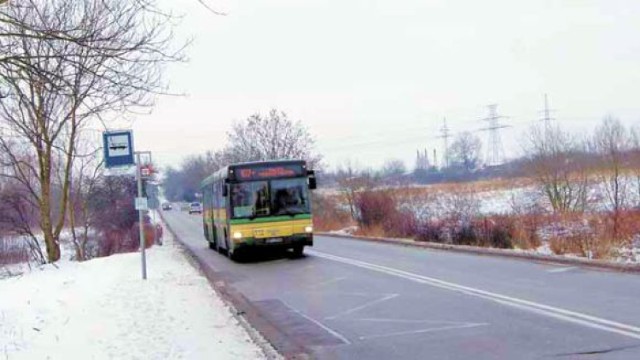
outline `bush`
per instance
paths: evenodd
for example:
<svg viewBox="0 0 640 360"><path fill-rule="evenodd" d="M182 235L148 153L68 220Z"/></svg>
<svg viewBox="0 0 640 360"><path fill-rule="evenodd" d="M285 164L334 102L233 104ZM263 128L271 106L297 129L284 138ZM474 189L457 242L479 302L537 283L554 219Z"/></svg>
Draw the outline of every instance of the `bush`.
<svg viewBox="0 0 640 360"><path fill-rule="evenodd" d="M397 211L395 201L391 195L382 191L365 191L357 195L355 200L355 204L358 214L358 223L363 227L370 227L376 225L380 225L384 223L386 218L396 216Z"/></svg>
<svg viewBox="0 0 640 360"><path fill-rule="evenodd" d="M434 242L439 243L443 243L445 239L444 232L444 227L441 222L433 222L427 221L422 224L418 225L416 230L415 239L417 241Z"/></svg>
<svg viewBox="0 0 640 360"><path fill-rule="evenodd" d="M355 200L355 204L358 215L358 222L361 228L360 233L374 236L405 237L414 237L418 229L416 216L411 212L407 210L400 211L397 207L396 200L389 192L383 191L366 191L359 194Z"/></svg>
<svg viewBox="0 0 640 360"><path fill-rule="evenodd" d="M479 237L478 233L472 224L464 224L460 226L453 229L451 236L453 244L458 245L463 245L476 246L480 245Z"/></svg>
<svg viewBox="0 0 640 360"><path fill-rule="evenodd" d="M502 218L497 220L485 218L481 220L477 219L469 222L453 220L436 222L426 222L418 226L416 230L416 241L427 241L441 243L450 243L456 245L478 246L500 248L513 248L512 233L511 223L508 218Z"/></svg>
<svg viewBox="0 0 640 360"><path fill-rule="evenodd" d="M496 248L509 249L513 249L513 244L510 232L507 228L499 226L494 226L491 230L489 234L489 240L490 247Z"/></svg>
<svg viewBox="0 0 640 360"><path fill-rule="evenodd" d="M139 241L132 239L130 231L138 219L138 214L135 209L133 200L137 193L135 178L124 176L111 176L100 179L88 196L88 204L90 216L90 227L98 231L97 242L97 256L108 256L114 253L136 251L138 247Z"/></svg>
<svg viewBox="0 0 640 360"><path fill-rule="evenodd" d="M417 220L414 214L408 211L399 211L394 209L385 219L382 226L386 235L393 237L414 237L418 229Z"/></svg>

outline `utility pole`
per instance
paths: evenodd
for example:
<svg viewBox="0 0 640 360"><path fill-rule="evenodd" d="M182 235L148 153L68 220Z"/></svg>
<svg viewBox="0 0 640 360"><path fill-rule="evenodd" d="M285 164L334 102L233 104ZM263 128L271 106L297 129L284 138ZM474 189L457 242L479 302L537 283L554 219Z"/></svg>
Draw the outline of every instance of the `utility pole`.
<svg viewBox="0 0 640 360"><path fill-rule="evenodd" d="M498 104L492 104L488 106L489 113L487 118L481 120L488 122L489 126L480 130L484 131L488 131L488 146L487 159L486 161L488 165L498 165L502 163L504 156L504 151L499 131L500 129L510 127L500 123L500 119L504 118L506 117L498 115L497 108Z"/></svg>
<svg viewBox="0 0 640 360"><path fill-rule="evenodd" d="M443 126L440 130L440 131L442 135L438 138L443 138L444 142L444 168L448 168L449 166L449 155L448 140L451 136L450 131L450 129L447 124L446 118L443 118ZM437 161L437 158L433 160Z"/></svg>

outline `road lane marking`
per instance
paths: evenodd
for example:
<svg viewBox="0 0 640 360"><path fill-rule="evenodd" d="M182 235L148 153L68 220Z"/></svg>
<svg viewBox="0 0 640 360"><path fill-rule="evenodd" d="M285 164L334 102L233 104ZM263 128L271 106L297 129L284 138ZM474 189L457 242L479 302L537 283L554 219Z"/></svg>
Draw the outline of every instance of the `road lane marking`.
<svg viewBox="0 0 640 360"><path fill-rule="evenodd" d="M337 277L339 278L334 278L323 281L316 283L311 284L305 287L315 289L337 282L347 279L347 277Z"/></svg>
<svg viewBox="0 0 640 360"><path fill-rule="evenodd" d="M495 302L541 315L592 328L617 334L636 339L640 339L640 327L633 326L577 312L530 301L499 294L470 287L392 268L349 258L341 257L308 249L307 254L329 260L346 264L394 276L408 280L489 300Z"/></svg>
<svg viewBox="0 0 640 360"><path fill-rule="evenodd" d="M377 335L363 336L359 337L360 340L366 340L378 338L391 337L397 336L417 334L442 331L461 329L476 328L474 327L488 326L488 323L461 323L463 324L445 326L433 328L429 328L416 330L397 332Z"/></svg>
<svg viewBox="0 0 640 360"><path fill-rule="evenodd" d="M547 271L547 272L552 273L560 273L570 271L578 268L576 267L563 267L561 268L556 268L548 270Z"/></svg>
<svg viewBox="0 0 640 360"><path fill-rule="evenodd" d="M356 319L352 319L348 321L378 322L389 323L414 324L423 324L427 323L442 324L460 324L460 322L448 321L424 320L397 319L393 318L360 318Z"/></svg>
<svg viewBox="0 0 640 360"><path fill-rule="evenodd" d="M331 334L342 341L348 345L352 343L343 335L334 330L318 321L311 317L303 313L287 303L281 299L280 301L292 311L299 315L315 324Z"/></svg>
<svg viewBox="0 0 640 360"><path fill-rule="evenodd" d="M367 302L356 307L346 310L334 315L325 318L326 320L330 320L335 319L341 316L347 315L363 309L372 306L392 299L399 296L399 294L390 294L381 298Z"/></svg>

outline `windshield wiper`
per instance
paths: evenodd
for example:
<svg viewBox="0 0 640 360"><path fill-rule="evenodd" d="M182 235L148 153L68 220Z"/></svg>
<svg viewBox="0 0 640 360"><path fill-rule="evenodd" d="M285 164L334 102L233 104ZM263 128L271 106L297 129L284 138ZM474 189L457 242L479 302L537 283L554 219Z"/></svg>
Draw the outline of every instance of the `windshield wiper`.
<svg viewBox="0 0 640 360"><path fill-rule="evenodd" d="M296 211L292 211L288 209L286 209L283 211L280 212L283 213L292 217L294 217L296 215L302 214L305 212Z"/></svg>

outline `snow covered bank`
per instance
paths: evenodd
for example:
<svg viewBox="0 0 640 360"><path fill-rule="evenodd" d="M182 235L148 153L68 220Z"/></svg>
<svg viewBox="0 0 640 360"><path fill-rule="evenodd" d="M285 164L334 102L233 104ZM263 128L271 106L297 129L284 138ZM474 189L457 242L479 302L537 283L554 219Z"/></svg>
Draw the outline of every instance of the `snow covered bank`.
<svg viewBox="0 0 640 360"><path fill-rule="evenodd" d="M262 359L266 357L233 316L230 309L215 294L206 280L188 262L186 257L173 242L169 233L165 231L165 246L152 248L147 251L148 281L140 280L140 257L138 253L115 255L82 263L62 262L56 267L47 265L43 270L36 269L21 276L0 280L0 358L5 359L166 359Z"/></svg>

